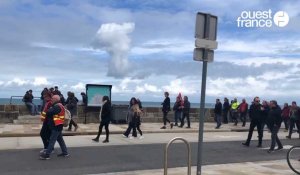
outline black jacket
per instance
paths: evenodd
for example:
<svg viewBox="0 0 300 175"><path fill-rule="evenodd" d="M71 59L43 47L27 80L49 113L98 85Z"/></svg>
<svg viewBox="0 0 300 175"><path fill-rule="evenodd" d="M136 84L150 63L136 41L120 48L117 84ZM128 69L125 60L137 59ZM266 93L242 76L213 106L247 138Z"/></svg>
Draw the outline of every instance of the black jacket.
<svg viewBox="0 0 300 175"><path fill-rule="evenodd" d="M68 97L66 102L66 106L69 111L70 111L71 115L72 116L77 115L77 102L78 102L76 98L77 97Z"/></svg>
<svg viewBox="0 0 300 175"><path fill-rule="evenodd" d="M110 102L106 102L102 107L101 120L102 123L109 123L111 119L111 104Z"/></svg>
<svg viewBox="0 0 300 175"><path fill-rule="evenodd" d="M223 104L223 110L224 112L228 112L230 108L230 106L229 102L225 101Z"/></svg>
<svg viewBox="0 0 300 175"><path fill-rule="evenodd" d="M223 103L219 102L215 104L214 113L220 115L222 114L222 104Z"/></svg>
<svg viewBox="0 0 300 175"><path fill-rule="evenodd" d="M261 109L262 105L260 104L252 104L250 107L249 112L249 116L251 120L261 122L263 121L263 116L262 118L263 112Z"/></svg>
<svg viewBox="0 0 300 175"><path fill-rule="evenodd" d="M24 96L22 101L26 103L32 103L33 99L34 98L32 94L26 93Z"/></svg>
<svg viewBox="0 0 300 175"><path fill-rule="evenodd" d="M185 114L189 114L190 110L190 102L188 101L184 101L184 105L183 112Z"/></svg>
<svg viewBox="0 0 300 175"><path fill-rule="evenodd" d="M272 130L272 129L275 125L279 127L281 126L282 120L281 114L281 110L279 106L278 106L271 108L269 111L267 119L267 123L270 129Z"/></svg>
<svg viewBox="0 0 300 175"><path fill-rule="evenodd" d="M163 105L162 110L164 112L169 112L170 110L170 98L168 97L166 97L162 104Z"/></svg>

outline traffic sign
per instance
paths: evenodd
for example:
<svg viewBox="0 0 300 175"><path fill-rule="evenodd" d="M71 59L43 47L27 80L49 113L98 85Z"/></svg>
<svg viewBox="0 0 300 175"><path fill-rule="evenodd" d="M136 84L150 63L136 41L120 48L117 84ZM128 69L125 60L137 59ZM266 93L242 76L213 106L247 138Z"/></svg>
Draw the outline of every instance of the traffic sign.
<svg viewBox="0 0 300 175"><path fill-rule="evenodd" d="M213 50L217 49L218 45L217 41L215 41L203 39L196 38L195 43L195 47L200 48L210 49Z"/></svg>
<svg viewBox="0 0 300 175"><path fill-rule="evenodd" d="M216 40L217 34L217 16L212 15L203 13L202 12L198 12L196 18L196 25L195 34L195 38L211 40Z"/></svg>
<svg viewBox="0 0 300 175"><path fill-rule="evenodd" d="M200 61L213 62L214 58L214 51L212 50L207 50L206 49L202 48L195 48L194 50L193 59L196 61ZM208 53L205 53L205 51L206 50L206 51ZM207 54L206 56L204 55Z"/></svg>

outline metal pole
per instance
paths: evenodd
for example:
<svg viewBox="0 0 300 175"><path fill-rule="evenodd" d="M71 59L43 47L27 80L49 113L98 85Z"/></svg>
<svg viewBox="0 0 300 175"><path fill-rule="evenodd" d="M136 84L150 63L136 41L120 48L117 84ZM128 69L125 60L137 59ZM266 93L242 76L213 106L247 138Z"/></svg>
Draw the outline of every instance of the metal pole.
<svg viewBox="0 0 300 175"><path fill-rule="evenodd" d="M207 61L203 61L202 78L201 95L200 110L199 127L198 145L198 150L197 167L197 175L201 175L202 157L203 138L203 136L204 121L205 113L205 96L206 86L207 68Z"/></svg>

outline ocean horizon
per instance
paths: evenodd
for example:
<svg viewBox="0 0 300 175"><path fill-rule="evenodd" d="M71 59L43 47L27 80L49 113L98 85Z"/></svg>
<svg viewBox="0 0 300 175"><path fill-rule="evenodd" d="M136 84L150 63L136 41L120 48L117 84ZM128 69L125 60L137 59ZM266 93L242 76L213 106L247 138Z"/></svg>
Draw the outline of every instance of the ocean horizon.
<svg viewBox="0 0 300 175"><path fill-rule="evenodd" d="M12 98L14 99L6 98L0 98L0 105L10 104L20 105L25 103L21 101L23 100L22 99ZM160 104L163 102L154 102L144 101L146 102L142 102L142 106L145 107L159 107L163 106ZM127 101L112 101L112 104L115 105L127 105L130 103ZM214 108L215 103L206 103L205 106L205 108ZM41 100L36 98L32 101L37 105L43 104ZM200 108L200 103L191 103L191 108ZM175 104L171 102L171 107ZM80 99L79 104L83 102Z"/></svg>

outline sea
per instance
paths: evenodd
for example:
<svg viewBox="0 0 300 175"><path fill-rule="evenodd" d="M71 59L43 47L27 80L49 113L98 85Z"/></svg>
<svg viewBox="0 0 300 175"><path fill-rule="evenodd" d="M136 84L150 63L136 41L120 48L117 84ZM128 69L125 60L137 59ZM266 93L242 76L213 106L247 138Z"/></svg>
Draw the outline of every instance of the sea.
<svg viewBox="0 0 300 175"><path fill-rule="evenodd" d="M9 104L18 104L16 105L24 104L24 102L22 102L22 98L0 98L0 105ZM143 103L142 101L142 106L145 107L162 107L161 102L150 102L144 101ZM112 101L112 104L115 105L128 105L129 102L127 101ZM200 108L200 103L191 103L191 108ZM216 104L210 103L206 103L205 106L205 108L214 108L214 105ZM33 100L33 103L38 104L36 105L42 104L42 101L39 99L37 98ZM173 104L175 103L171 103L171 106L175 105ZM81 103L81 101L78 102Z"/></svg>

